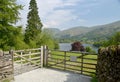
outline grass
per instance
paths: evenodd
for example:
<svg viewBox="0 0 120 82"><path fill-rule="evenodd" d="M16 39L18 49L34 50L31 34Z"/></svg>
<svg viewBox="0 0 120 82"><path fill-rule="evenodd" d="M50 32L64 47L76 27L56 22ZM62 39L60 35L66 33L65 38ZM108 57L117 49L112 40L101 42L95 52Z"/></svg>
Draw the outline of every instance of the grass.
<svg viewBox="0 0 120 82"><path fill-rule="evenodd" d="M66 61L67 62L65 63L70 65L66 65L66 70L74 71L70 69L69 68L75 69L74 72L78 72L81 73L81 71L77 71L82 69L80 66L82 65L80 62L82 62L82 61L81 57L80 59L79 57L83 55L80 53L67 52L65 53L65 52L57 51L51 51L51 58L48 59L48 61L49 61L48 64L49 66L49 64L53 64L53 65L57 63L58 62L62 62L62 63L55 65L57 66L51 66L54 68L64 69L64 62L61 61L64 61L65 57L65 55L66 53L66 60L70 60L71 55L72 56L74 56L78 57L77 59L76 62ZM83 71L83 74L88 75L92 76L90 75L96 73L96 70L93 70L97 67L95 65L91 65L93 64L97 64L97 61L95 60L90 60L93 59L97 59L97 55L95 55L89 54L91 55L86 55L82 57L85 58L87 59L85 59L83 59L83 62L87 64L82 64L84 65L82 66L86 68L83 68L84 73ZM52 60L54 62L50 62L49 60ZM92 64L90 65L86 63L90 63ZM88 73L88 72L94 72L92 73ZM62 66L63 67L58 67L58 66ZM90 58L92 59L88 59L86 58ZM87 72L86 72L85 71L89 71Z"/></svg>
<svg viewBox="0 0 120 82"><path fill-rule="evenodd" d="M91 82L98 82L97 78L96 77L92 77Z"/></svg>
<svg viewBox="0 0 120 82"><path fill-rule="evenodd" d="M6 79L1 82L10 82L10 80L8 79Z"/></svg>

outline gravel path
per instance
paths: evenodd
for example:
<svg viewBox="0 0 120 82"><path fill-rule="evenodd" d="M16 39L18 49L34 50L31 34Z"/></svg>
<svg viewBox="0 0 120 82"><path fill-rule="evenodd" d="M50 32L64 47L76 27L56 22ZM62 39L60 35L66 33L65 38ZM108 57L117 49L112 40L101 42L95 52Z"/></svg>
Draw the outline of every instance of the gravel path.
<svg viewBox="0 0 120 82"><path fill-rule="evenodd" d="M31 65L27 65L14 63L14 76L19 75L23 73L30 72L28 71L34 70L40 67L40 66Z"/></svg>
<svg viewBox="0 0 120 82"><path fill-rule="evenodd" d="M20 75L15 76L15 80L12 82L90 82L90 77L84 76L82 75L69 72L62 71L53 69L49 69L41 68L42 69L38 69L25 73L24 73Z"/></svg>

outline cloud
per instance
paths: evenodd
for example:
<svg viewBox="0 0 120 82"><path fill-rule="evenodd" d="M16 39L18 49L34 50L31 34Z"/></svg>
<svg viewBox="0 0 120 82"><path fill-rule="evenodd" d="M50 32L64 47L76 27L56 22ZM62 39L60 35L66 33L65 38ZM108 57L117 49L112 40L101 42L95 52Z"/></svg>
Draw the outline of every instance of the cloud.
<svg viewBox="0 0 120 82"><path fill-rule="evenodd" d="M39 13L39 15L44 26L45 27L50 27L55 28L53 27L58 28L63 28L60 26L64 26L63 24L67 23L71 23L71 21L74 21L72 20L82 22L85 20L83 19L77 19L80 18L78 14L77 16L77 13L80 13L79 8L82 3L86 3L88 1L89 1L89 0L86 1L87 0L36 0L37 2L38 9ZM27 16L29 4L30 0L24 0L26 1L21 0L17 1L21 3L24 5L25 5L24 10L21 11L21 18L22 18L20 22L19 21L19 25L21 23L25 27L27 19ZM81 15L89 13L91 11L88 9L86 9ZM90 1L92 1L96 2L96 0L90 0ZM90 4L89 6L93 5L94 4ZM86 6L88 6L87 4ZM69 8L70 7L72 8ZM78 12L75 12L76 11Z"/></svg>

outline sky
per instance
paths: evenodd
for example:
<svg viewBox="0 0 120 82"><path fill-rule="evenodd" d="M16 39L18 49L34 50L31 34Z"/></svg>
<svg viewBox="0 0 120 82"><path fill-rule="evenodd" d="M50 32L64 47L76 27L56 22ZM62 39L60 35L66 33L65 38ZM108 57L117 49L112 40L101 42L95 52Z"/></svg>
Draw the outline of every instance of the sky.
<svg viewBox="0 0 120 82"><path fill-rule="evenodd" d="M44 26L42 27L45 28L57 28L61 30L68 29L73 27L82 26L86 26L90 27L92 26L101 25L113 22L120 20L120 0L36 0L39 14L40 19ZM21 15L20 13L21 20L16 24L21 25L26 28L27 21L27 17L29 5L30 0L17 0L17 3L24 5L24 7L22 11L20 11Z"/></svg>

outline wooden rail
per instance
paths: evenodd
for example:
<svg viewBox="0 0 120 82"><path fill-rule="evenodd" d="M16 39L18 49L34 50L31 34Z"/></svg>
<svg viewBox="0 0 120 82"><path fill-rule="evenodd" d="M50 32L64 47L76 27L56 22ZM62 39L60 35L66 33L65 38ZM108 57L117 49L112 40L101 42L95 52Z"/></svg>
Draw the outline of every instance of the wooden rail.
<svg viewBox="0 0 120 82"><path fill-rule="evenodd" d="M97 55L98 54L94 54L86 52L79 52L73 51L75 52L67 51L50 50L48 50L46 46L44 48L43 46L40 48L32 49L18 50L7 52L0 52L0 79L3 79L9 76L10 75L16 75L29 71L33 70L37 68L47 67L60 69L64 70L71 71L82 74L92 76L90 75L96 74ZM9 61L9 63L1 63L4 61Z"/></svg>
<svg viewBox="0 0 120 82"><path fill-rule="evenodd" d="M71 71L82 74L86 75L91 76L94 74L96 74L96 70L97 58L97 54L94 54L86 52L76 52L64 51L52 50L51 52L50 50L48 57L48 62L47 60L48 64L47 63L48 67L60 69L64 70Z"/></svg>
<svg viewBox="0 0 120 82"><path fill-rule="evenodd" d="M40 48L32 49L19 50L13 51L13 56L14 64L14 68L15 72L14 75L16 75L26 72L30 71L37 68L43 67L43 47Z"/></svg>

